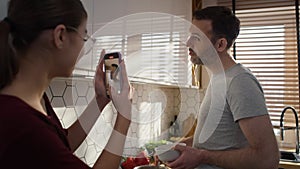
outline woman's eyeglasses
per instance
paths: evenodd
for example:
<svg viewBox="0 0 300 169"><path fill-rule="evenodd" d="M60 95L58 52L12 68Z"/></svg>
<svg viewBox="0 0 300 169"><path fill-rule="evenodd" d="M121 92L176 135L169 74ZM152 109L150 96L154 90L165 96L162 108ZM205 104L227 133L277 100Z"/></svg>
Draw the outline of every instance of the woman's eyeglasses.
<svg viewBox="0 0 300 169"><path fill-rule="evenodd" d="M92 49L95 43L96 43L96 39L92 37L86 33L87 34L83 35L79 32L77 28L69 26L66 26L67 29L74 31L80 36L85 43L84 48L84 54L87 55Z"/></svg>

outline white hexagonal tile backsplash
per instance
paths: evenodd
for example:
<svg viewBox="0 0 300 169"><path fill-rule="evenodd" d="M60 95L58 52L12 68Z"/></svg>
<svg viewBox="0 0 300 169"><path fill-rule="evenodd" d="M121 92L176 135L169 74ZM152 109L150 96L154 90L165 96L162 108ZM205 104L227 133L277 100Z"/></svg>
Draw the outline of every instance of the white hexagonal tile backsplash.
<svg viewBox="0 0 300 169"><path fill-rule="evenodd" d="M190 114L196 114L199 109L203 93L196 89L185 89L161 87L156 85L140 84L131 84L135 89L135 93L133 97L133 102L132 123L128 135L136 139L132 139L128 138L125 144L125 148L126 152L140 147L148 141L146 140L157 139L166 139L169 125L174 119L174 115L180 114L178 120L180 125ZM92 79L78 79L74 80L66 79L55 79L52 82L46 92L64 128L67 128L75 122L77 118L86 107L89 102L94 98L94 85ZM109 104L104 110L87 138L75 152L74 154L90 166L92 166L103 149L108 140L114 122L117 114L112 104ZM141 119L148 120L148 122L140 121Z"/></svg>

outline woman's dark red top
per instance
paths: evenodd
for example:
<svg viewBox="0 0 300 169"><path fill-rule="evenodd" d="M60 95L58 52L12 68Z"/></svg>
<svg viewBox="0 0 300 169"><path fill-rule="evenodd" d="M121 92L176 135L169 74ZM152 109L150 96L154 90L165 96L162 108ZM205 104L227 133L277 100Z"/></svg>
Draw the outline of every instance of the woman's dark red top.
<svg viewBox="0 0 300 169"><path fill-rule="evenodd" d="M46 95L44 97L47 112L48 116L43 115L42 113L36 110L17 97L5 95L0 95L0 168L3 169L83 169L90 168L72 153L67 138L67 131L63 129Z"/></svg>

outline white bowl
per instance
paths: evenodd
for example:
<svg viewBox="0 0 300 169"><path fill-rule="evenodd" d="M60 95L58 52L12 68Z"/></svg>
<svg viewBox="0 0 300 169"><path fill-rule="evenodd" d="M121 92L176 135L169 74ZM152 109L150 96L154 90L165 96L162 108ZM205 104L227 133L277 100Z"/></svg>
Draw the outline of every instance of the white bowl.
<svg viewBox="0 0 300 169"><path fill-rule="evenodd" d="M142 165L144 166L137 166L133 168L135 169L168 169L166 167L158 166Z"/></svg>
<svg viewBox="0 0 300 169"><path fill-rule="evenodd" d="M180 152L176 150L173 149L173 147L177 144L169 144L165 145L162 145L155 148L155 155L157 155L159 159L160 160L164 162L173 161L177 159L180 155ZM187 144L181 143L178 144L185 146Z"/></svg>

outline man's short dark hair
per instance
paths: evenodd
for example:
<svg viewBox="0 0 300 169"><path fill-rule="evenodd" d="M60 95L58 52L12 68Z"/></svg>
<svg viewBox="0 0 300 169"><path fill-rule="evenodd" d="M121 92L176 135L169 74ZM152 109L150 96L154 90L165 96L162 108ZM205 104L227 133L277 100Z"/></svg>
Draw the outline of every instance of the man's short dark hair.
<svg viewBox="0 0 300 169"><path fill-rule="evenodd" d="M239 33L240 29L240 22L238 18L234 15L231 9L223 6L211 6L200 10L196 10L193 14L193 19L200 20L212 20L213 37L212 41L214 44L216 40L220 38L226 38L227 42L228 42L227 46L228 50L230 48L237 37Z"/></svg>

